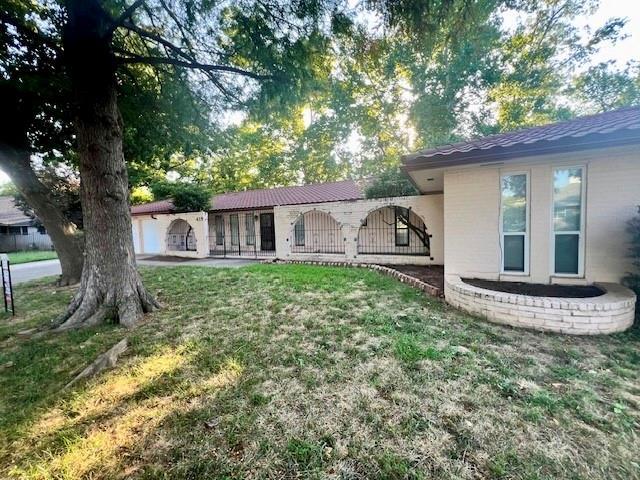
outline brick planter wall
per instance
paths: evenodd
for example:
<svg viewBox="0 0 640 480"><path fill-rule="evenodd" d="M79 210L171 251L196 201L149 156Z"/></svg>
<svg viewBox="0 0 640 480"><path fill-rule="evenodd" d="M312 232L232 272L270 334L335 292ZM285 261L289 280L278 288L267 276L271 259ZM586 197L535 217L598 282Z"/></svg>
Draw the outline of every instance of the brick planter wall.
<svg viewBox="0 0 640 480"><path fill-rule="evenodd" d="M395 278L401 282L423 291L427 294L436 297L444 297L444 292L439 288L432 285L388 267L375 264L344 262L333 262L293 260L281 260L266 260L261 263L272 263L301 264L325 266L355 267L362 268L366 268L377 271L385 275Z"/></svg>
<svg viewBox="0 0 640 480"><path fill-rule="evenodd" d="M513 326L567 334L586 335L605 334L623 331L630 327L634 321L636 296L632 291L618 284L612 283L601 283L597 285L607 293L598 297L582 298L561 298L528 296L495 291L479 288L463 282L458 275L446 275L445 280L445 296L448 303L467 312L479 315L493 322Z"/></svg>

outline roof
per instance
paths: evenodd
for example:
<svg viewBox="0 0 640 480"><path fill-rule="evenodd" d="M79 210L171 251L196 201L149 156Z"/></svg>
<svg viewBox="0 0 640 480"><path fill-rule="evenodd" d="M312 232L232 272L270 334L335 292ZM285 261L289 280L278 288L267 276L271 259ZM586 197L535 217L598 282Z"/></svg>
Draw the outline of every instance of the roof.
<svg viewBox="0 0 640 480"><path fill-rule="evenodd" d="M211 198L211 211L243 210L248 209L267 208L278 206L355 200L364 198L362 190L356 182L352 180L341 181L288 187L283 187L227 193L216 195ZM169 213L174 209L171 200L162 200L132 207L132 215L138 215L164 213Z"/></svg>
<svg viewBox="0 0 640 480"><path fill-rule="evenodd" d="M214 196L211 201L211 210L230 210L260 208L277 206L355 200L364 198L360 188L353 179L335 182L314 184L299 186L266 189L227 193Z"/></svg>
<svg viewBox="0 0 640 480"><path fill-rule="evenodd" d="M436 168L508 159L526 156L582 150L629 144L640 144L640 107L630 107L598 114L580 117L575 119L516 131L488 136L469 141L446 145L406 155L402 157L403 169L407 171L429 168Z"/></svg>
<svg viewBox="0 0 640 480"><path fill-rule="evenodd" d="M22 212L15 204L13 196L0 196L0 225L7 226L29 226L33 224L33 220Z"/></svg>
<svg viewBox="0 0 640 480"><path fill-rule="evenodd" d="M131 206L131 213L134 215L157 214L164 213L170 213L174 210L173 204L171 200L159 200L161 201L156 201L138 205Z"/></svg>

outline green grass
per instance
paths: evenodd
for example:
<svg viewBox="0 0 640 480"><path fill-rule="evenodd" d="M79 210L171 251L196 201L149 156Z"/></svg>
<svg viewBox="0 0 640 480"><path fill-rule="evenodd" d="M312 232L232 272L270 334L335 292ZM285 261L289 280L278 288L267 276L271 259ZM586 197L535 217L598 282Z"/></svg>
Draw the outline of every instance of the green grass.
<svg viewBox="0 0 640 480"><path fill-rule="evenodd" d="M15 332L46 323L63 310L73 291L44 281L16 286L17 317L0 316L0 478L222 478L531 479L640 479L638 459L640 406L640 338L637 330L612 336L583 338L530 332L485 323L373 271L297 265L257 265L239 269L183 267L141 269L147 286L165 306L131 331L109 325L37 339L19 339ZM126 335L131 346L114 369L65 391L64 385L97 356Z"/></svg>
<svg viewBox="0 0 640 480"><path fill-rule="evenodd" d="M40 250L31 251L13 252L8 254L9 259L12 265L24 263L35 262L45 260L56 259L58 254L54 251Z"/></svg>

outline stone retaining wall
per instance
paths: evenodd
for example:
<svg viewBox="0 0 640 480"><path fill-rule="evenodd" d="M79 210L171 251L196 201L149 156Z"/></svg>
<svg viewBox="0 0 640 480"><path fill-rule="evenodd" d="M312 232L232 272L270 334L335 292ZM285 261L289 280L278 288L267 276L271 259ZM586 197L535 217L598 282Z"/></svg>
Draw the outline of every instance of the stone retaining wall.
<svg viewBox="0 0 640 480"><path fill-rule="evenodd" d="M568 298L538 297L501 292L479 288L463 282L458 275L446 275L445 280L445 296L448 303L467 312L482 316L492 322L544 331L581 335L605 334L623 331L630 327L634 321L636 296L632 291L618 284L612 283L601 283L597 285L607 293L598 297L582 298Z"/></svg>
<svg viewBox="0 0 640 480"><path fill-rule="evenodd" d="M261 263L275 263L298 264L303 264L325 266L355 267L366 268L377 271L388 276L395 278L401 282L423 291L429 295L436 297L444 297L443 293L441 289L437 287L422 281L414 277L407 275L392 268L380 265L363 263L340 262L307 261L299 260L265 260Z"/></svg>

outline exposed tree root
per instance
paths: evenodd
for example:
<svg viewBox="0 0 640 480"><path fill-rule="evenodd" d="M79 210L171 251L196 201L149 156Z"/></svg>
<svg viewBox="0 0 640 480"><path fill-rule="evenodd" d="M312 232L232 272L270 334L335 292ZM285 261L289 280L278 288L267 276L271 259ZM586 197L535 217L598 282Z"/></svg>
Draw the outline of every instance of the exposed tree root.
<svg viewBox="0 0 640 480"><path fill-rule="evenodd" d="M128 345L127 338L125 338L117 343L104 353L100 355L87 367L64 387L66 389L81 380L90 378L98 374L108 368L114 368L119 356L126 351Z"/></svg>
<svg viewBox="0 0 640 480"><path fill-rule="evenodd" d="M145 313L152 312L160 307L157 301L146 291L138 274L134 267L122 281L111 281L101 282L98 276L83 272L83 279L66 312L55 321L52 326L57 333L78 328L97 325L109 320L114 321L128 328L134 327Z"/></svg>

